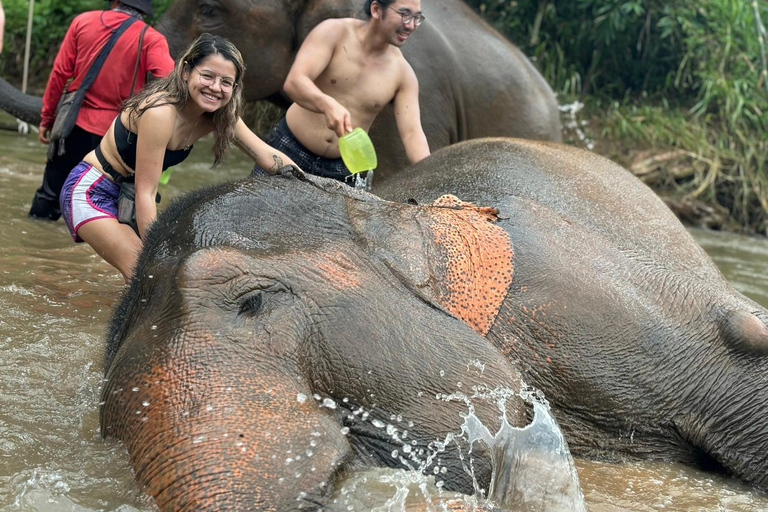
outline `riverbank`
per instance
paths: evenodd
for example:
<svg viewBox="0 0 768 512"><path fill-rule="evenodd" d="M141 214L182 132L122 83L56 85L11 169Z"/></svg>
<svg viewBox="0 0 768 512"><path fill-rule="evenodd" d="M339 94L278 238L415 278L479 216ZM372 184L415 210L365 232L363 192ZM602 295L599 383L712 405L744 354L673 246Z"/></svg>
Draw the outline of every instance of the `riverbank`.
<svg viewBox="0 0 768 512"><path fill-rule="evenodd" d="M764 163L768 157L768 141L760 134L729 133L716 120L696 118L683 109L676 109L650 103L640 106L615 102L606 106L594 99L588 99L586 107L579 102L562 106L564 142L586 148L616 162L630 171L655 191L685 225L764 237L768 235L768 180Z"/></svg>

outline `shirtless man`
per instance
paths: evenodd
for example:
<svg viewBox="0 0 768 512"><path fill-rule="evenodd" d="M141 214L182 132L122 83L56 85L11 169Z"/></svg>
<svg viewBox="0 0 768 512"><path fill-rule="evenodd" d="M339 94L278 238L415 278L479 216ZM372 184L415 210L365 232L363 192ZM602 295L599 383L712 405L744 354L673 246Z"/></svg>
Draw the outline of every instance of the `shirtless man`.
<svg viewBox="0 0 768 512"><path fill-rule="evenodd" d="M349 18L325 20L312 30L301 47L285 82L285 92L295 102L267 139L268 144L289 156L306 172L343 181L351 185L350 174L341 160L338 145L339 138L359 126L367 131L384 106L393 101L397 126L409 162L415 163L431 154L421 125L418 92L418 83L415 73L403 56L400 48L424 20L419 0L365 0L365 12L368 17L365 21Z"/></svg>

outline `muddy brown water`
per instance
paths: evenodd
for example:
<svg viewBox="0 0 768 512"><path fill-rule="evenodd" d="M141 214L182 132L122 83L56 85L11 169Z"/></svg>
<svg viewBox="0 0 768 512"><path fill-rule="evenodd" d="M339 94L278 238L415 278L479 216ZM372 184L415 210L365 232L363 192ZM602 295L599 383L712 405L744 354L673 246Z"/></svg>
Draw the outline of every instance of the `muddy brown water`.
<svg viewBox="0 0 768 512"><path fill-rule="evenodd" d="M103 372L104 335L111 312L123 285L120 276L86 246L73 244L62 222L50 223L29 220L26 215L34 191L40 182L45 152L34 135L25 137L0 129L0 328L0 511L142 511L155 509L135 484L123 445L113 439L103 440L99 433L99 394ZM768 509L768 497L729 479L673 464L647 462L617 465L577 460L577 466L589 510L599 512L628 511L756 511ZM691 231L738 290L768 308L768 240L695 230ZM235 150L227 164L211 171L210 141L201 141L188 161L177 168L168 186L163 187L164 204L181 193L208 184L247 176L251 164ZM391 472L374 470L353 475L347 488L356 490L343 499L343 508L397 510L403 506L393 496L397 486L382 483ZM415 490L409 499L419 498Z"/></svg>

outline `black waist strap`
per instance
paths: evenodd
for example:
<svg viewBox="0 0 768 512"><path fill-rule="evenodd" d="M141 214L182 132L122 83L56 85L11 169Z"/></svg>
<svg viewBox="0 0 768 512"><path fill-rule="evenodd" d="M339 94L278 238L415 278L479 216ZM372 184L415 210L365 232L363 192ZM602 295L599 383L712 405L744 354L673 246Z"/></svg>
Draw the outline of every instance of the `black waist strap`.
<svg viewBox="0 0 768 512"><path fill-rule="evenodd" d="M102 167L102 170L112 178L116 183L127 182L135 182L135 176L131 175L127 177L122 175L116 171L106 159L102 153L100 144L96 146L95 151L96 157Z"/></svg>

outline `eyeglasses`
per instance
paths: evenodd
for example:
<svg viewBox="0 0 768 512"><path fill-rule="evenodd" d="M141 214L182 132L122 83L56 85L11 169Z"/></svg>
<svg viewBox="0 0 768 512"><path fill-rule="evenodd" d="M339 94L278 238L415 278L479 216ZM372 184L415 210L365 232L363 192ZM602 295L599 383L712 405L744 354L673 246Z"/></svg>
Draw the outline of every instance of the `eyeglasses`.
<svg viewBox="0 0 768 512"><path fill-rule="evenodd" d="M219 77L211 73L205 71L201 71L196 68L192 68L198 71L199 80L200 84L206 87L213 86L217 79L219 80L221 89L226 91L230 91L234 89L237 85L234 79L226 77Z"/></svg>
<svg viewBox="0 0 768 512"><path fill-rule="evenodd" d="M413 21L415 26L418 27L424 22L425 18L422 14L415 14L408 10L401 11L389 6L388 8L392 10L401 16L402 21L403 25L408 25Z"/></svg>

